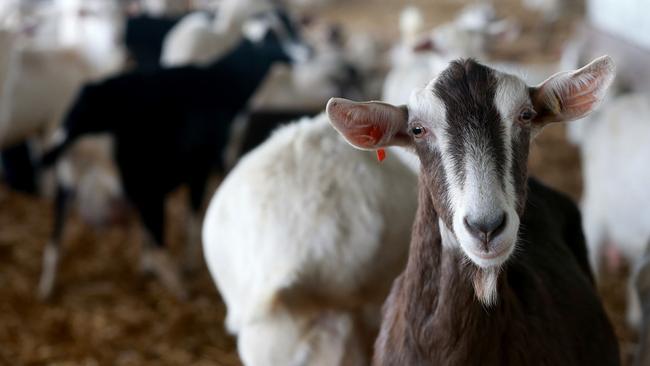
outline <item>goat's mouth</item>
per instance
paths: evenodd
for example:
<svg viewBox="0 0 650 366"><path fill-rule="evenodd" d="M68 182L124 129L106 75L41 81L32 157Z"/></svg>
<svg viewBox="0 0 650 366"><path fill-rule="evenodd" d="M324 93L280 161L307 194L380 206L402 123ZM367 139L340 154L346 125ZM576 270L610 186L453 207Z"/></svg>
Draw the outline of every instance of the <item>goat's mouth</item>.
<svg viewBox="0 0 650 366"><path fill-rule="evenodd" d="M488 251L482 249L480 245L471 244L467 246L461 245L466 256L477 266L484 269L498 267L502 265L510 256L514 249L515 245L514 241L508 241L501 239L499 244L491 245L491 249Z"/></svg>
<svg viewBox="0 0 650 366"><path fill-rule="evenodd" d="M505 246L496 251L487 252L477 251L474 252L474 255L484 260L492 260L498 258L502 256L510 249L509 246Z"/></svg>

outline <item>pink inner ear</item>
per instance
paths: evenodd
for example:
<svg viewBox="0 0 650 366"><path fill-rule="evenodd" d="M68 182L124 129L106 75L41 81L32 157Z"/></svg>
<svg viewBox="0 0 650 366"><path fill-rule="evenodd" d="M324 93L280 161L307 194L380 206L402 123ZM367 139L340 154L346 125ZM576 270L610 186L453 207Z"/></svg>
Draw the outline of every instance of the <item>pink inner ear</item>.
<svg viewBox="0 0 650 366"><path fill-rule="evenodd" d="M365 124L361 126L356 126L356 125L346 132L346 135L350 141L350 142L363 148L372 148L378 145L384 135L384 133L379 126L371 124Z"/></svg>
<svg viewBox="0 0 650 366"><path fill-rule="evenodd" d="M340 98L331 98L326 108L331 123L338 132L344 136L347 141L358 148L366 150L374 150L384 146L400 144L402 140L399 129L407 123L407 109L380 102L354 102Z"/></svg>
<svg viewBox="0 0 650 366"><path fill-rule="evenodd" d="M614 66L612 61L608 56L603 56L583 68L571 73L566 72L555 75L544 82L538 90L536 103L541 104L538 109L544 113L538 115L538 122L543 123L563 121L570 121L585 117L595 108L603 98L607 89L611 83L614 76Z"/></svg>
<svg viewBox="0 0 650 366"><path fill-rule="evenodd" d="M569 94L563 98L565 102L564 108L576 114L583 114L589 112L595 103L599 102L601 98L601 92L598 88L602 87L602 80L595 78L585 78L585 80L577 81L575 85L570 85L565 92L565 94Z"/></svg>
<svg viewBox="0 0 650 366"><path fill-rule="evenodd" d="M366 148L372 148L376 146L381 140L385 132L377 125L373 124L364 124L360 126L355 126L351 128L346 134L350 142L361 147Z"/></svg>
<svg viewBox="0 0 650 366"><path fill-rule="evenodd" d="M351 143L362 148L373 149L380 143L386 132L384 128L388 127L378 121L373 121L373 113L367 105L357 105L350 109L344 109L332 108L332 112L339 116L343 122L338 124L341 131Z"/></svg>

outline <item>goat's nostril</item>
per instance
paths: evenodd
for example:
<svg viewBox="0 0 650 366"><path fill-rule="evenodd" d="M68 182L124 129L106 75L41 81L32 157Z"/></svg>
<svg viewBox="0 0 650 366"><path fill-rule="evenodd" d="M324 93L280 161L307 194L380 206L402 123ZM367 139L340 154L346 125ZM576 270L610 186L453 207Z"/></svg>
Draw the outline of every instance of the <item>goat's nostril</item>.
<svg viewBox="0 0 650 366"><path fill-rule="evenodd" d="M506 217L507 217L505 212L503 212L493 221L488 235L490 240L495 237L499 235L504 229L506 225Z"/></svg>
<svg viewBox="0 0 650 366"><path fill-rule="evenodd" d="M467 230L476 238L480 240L485 244L489 242L503 231L506 225L506 215L504 211L502 213L487 219L473 219L466 216L464 219L464 224Z"/></svg>

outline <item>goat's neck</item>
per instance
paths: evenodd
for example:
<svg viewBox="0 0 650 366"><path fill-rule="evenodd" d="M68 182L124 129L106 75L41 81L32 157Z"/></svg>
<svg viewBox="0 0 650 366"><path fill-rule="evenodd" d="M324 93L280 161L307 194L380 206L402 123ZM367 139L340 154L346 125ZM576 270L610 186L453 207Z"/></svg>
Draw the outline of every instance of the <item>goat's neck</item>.
<svg viewBox="0 0 650 366"><path fill-rule="evenodd" d="M237 81L227 86L232 89L232 93L236 93L241 101L247 101L253 94L260 85L269 72L276 60L270 57L263 48L258 46L245 39L221 60L209 67L216 71L216 76L223 77L223 73L230 75L236 75Z"/></svg>
<svg viewBox="0 0 650 366"><path fill-rule="evenodd" d="M420 184L419 205L413 230L408 263L401 279L401 293L402 300L397 302L401 305L406 323L418 328L425 327L434 332L420 332L416 337L423 336L417 342L428 346L441 340L436 340L436 335L455 334L464 329L469 317L484 317L485 309L476 297L474 282L480 279L484 274L466 259L454 243L448 243L447 235L442 235L438 215L435 209L431 193L424 184Z"/></svg>

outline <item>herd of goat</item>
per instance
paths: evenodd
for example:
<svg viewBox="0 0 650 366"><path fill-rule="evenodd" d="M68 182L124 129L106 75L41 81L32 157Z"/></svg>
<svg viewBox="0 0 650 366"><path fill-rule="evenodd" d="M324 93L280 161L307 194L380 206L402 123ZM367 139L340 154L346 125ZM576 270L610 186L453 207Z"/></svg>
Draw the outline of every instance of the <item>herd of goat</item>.
<svg viewBox="0 0 650 366"><path fill-rule="evenodd" d="M637 365L650 363L650 257L645 256L650 240L650 140L650 103L642 60L650 59L645 52L612 39L587 25L575 34L557 65L522 65L490 58L491 44L516 40L520 30L515 21L498 18L489 4L465 7L454 20L423 33L421 12L407 7L400 16L400 39L385 56L378 42L364 35L343 35L341 29L312 18L297 19L287 4L266 0L196 1L201 7L185 15L169 1L56 0L27 2L9 1L0 5L0 143L3 179L13 188L54 197L55 224L44 252L38 296L46 300L54 291L67 217L74 207L89 224L109 224L129 209L135 211L143 226L142 270L153 273L179 300L189 297L183 270L196 270L202 254L227 309L226 328L237 337L238 354L245 365L612 365L620 363L617 340L594 286L603 270L615 270L625 258L633 270L628 289L628 320L641 334ZM527 175L530 143L546 124L567 121L567 138L581 148L584 183L581 210L568 198ZM165 249L165 200L179 186L188 186L187 253L181 268ZM224 176L202 219L210 176ZM560 15L553 6L544 13L548 23ZM529 71L526 80L512 74L517 68Z"/></svg>

